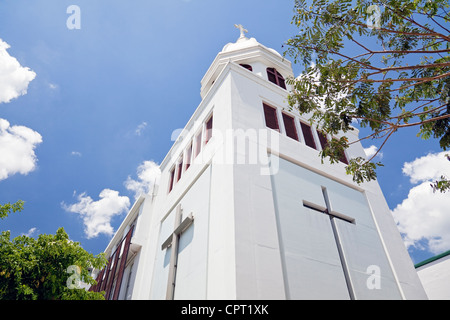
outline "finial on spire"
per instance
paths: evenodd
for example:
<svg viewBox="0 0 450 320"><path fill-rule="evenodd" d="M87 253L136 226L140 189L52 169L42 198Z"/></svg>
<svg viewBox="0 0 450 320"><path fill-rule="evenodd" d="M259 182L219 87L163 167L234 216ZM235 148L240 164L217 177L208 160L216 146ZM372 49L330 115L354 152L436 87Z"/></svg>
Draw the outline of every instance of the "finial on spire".
<svg viewBox="0 0 450 320"><path fill-rule="evenodd" d="M240 24L239 25L235 24L234 26L238 29L240 30L240 38L238 39L245 38L245 33L246 33L249 31L247 30Z"/></svg>

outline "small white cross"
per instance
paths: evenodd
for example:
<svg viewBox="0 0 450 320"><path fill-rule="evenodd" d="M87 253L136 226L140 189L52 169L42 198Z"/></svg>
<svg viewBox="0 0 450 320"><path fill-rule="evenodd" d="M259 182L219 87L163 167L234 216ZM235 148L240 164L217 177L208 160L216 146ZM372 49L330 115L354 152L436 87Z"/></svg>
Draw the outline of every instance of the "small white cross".
<svg viewBox="0 0 450 320"><path fill-rule="evenodd" d="M240 38L244 38L245 37L245 33L248 33L248 29L247 31L240 23L239 25L235 24L234 26L238 29L240 30Z"/></svg>

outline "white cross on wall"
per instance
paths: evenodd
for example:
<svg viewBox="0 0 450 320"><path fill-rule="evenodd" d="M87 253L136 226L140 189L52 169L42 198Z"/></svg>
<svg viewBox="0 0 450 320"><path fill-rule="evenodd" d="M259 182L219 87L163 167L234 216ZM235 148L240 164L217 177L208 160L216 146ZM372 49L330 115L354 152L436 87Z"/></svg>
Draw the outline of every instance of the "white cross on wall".
<svg viewBox="0 0 450 320"><path fill-rule="evenodd" d="M325 201L326 207L310 202L306 200L303 200L303 205L308 208L316 211L320 212L329 216L333 232L337 247L347 286L349 293L351 299L355 299L354 291L350 281L349 270L343 251L341 242L337 228L335 219L339 219L345 221L349 223L355 224L355 219L343 214L336 211L332 210L329 200L328 194L326 188L322 186L322 191Z"/></svg>
<svg viewBox="0 0 450 320"><path fill-rule="evenodd" d="M178 250L180 235L192 224L194 219L191 212L182 222L182 211L181 204L179 204L176 210L174 230L164 242L161 247L161 250L171 247L172 248L171 253L169 270L169 274L167 286L166 297L167 300L171 300L174 298L175 282L177 265L178 255Z"/></svg>

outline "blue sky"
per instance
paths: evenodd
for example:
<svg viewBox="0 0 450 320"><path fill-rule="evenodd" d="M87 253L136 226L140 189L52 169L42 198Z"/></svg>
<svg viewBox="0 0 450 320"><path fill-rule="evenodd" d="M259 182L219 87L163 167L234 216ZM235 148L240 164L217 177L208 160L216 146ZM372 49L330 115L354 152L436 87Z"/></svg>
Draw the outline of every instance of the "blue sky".
<svg viewBox="0 0 450 320"><path fill-rule="evenodd" d="M174 130L183 128L200 102L200 81L215 57L227 43L236 41L239 35L233 24L241 24L261 43L283 53L282 43L297 33L290 23L293 13L293 1L258 0L184 0L146 1L102 0L91 1L77 0L66 1L42 0L0 0L0 137L0 191L0 203L25 200L25 210L2 221L0 230L11 230L12 235L54 233L63 226L72 240L80 242L85 249L95 254L103 250L133 203L138 190L144 190L152 184L148 179L156 163L160 163L172 145L171 135ZM424 188L436 175L433 169L449 170L437 155L441 151L436 140L422 141L416 138L414 129L400 132L391 138L379 157L385 166L378 171L379 181L390 207L397 216L414 263L450 249L450 218L445 216L450 206L448 195L433 194ZM72 16L66 10L71 4L80 7L81 29L68 29L67 20ZM378 146L376 141L364 141L364 147ZM294 74L298 75L303 68L294 64ZM418 210L422 205L431 210Z"/></svg>

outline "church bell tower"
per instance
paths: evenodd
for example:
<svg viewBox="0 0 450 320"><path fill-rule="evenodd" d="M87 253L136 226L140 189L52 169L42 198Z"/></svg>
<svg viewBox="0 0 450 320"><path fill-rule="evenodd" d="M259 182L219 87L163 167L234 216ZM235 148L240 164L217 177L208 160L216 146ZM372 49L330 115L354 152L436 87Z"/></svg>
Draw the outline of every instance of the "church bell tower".
<svg viewBox="0 0 450 320"><path fill-rule="evenodd" d="M122 299L412 299L422 299L426 297L378 183L374 181L358 185L344 172L348 159L366 155L360 142L351 145L337 164L321 163L319 153L332 137L323 135L308 118L289 108L287 98L290 89L285 80L293 75L291 63L274 50L245 35L247 31L240 25L236 25L241 34L236 42L224 45L201 80L201 102L160 166L161 176L159 187L150 195L143 195L133 207L106 250L113 262L113 252L119 252L116 265L124 265L121 276L111 265L98 278L105 289L111 283L108 297ZM358 129L345 133L350 141L358 141ZM118 244L128 238L128 256Z"/></svg>

